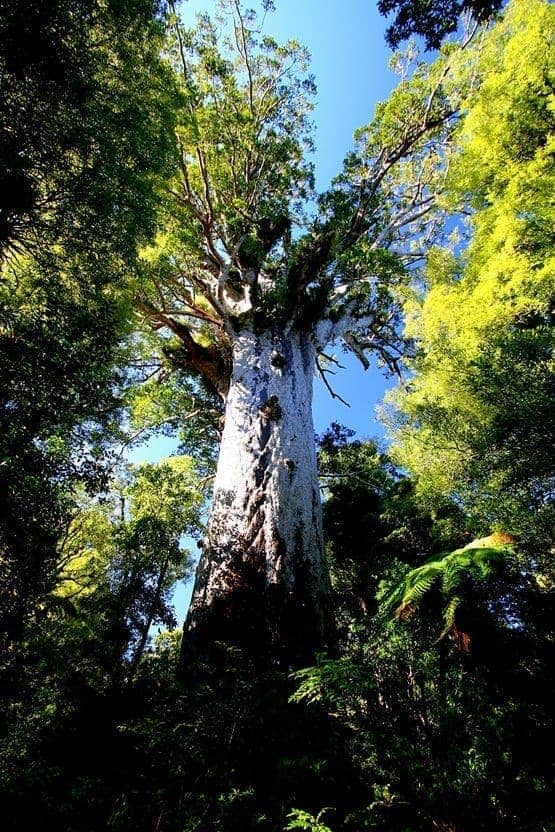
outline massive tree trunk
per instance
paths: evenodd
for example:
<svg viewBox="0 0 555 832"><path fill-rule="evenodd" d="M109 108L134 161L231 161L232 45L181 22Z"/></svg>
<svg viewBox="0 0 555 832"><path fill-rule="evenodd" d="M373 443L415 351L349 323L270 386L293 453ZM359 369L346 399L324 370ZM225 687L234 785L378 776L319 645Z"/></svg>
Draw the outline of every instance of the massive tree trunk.
<svg viewBox="0 0 555 832"><path fill-rule="evenodd" d="M183 667L209 657L219 644L240 648L249 659L264 666L293 666L311 661L316 651L327 647L332 630L329 603L329 579L323 552L321 511L312 416L312 389L316 352L309 334L277 331L259 334L246 330L233 337L233 371L226 405L225 422L215 482L214 497L183 640Z"/></svg>

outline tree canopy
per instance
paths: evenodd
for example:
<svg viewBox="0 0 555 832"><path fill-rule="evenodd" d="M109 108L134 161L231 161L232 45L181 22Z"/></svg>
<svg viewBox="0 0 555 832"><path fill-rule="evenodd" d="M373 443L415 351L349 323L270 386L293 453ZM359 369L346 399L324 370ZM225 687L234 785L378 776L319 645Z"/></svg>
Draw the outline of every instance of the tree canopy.
<svg viewBox="0 0 555 832"><path fill-rule="evenodd" d="M460 229L461 239L453 248L432 250L426 268L426 287L407 305L409 334L418 344L413 375L406 389L395 394L398 405L397 458L418 476L422 489L456 494L469 506L478 504L479 523L497 523L501 530L543 537L549 527L548 506L553 461L545 441L552 428L550 400L553 381L551 360L552 338L550 314L553 267L552 229L554 217L549 195L554 186L552 159L553 125L552 80L554 63L549 34L553 27L553 9L546 3L512 4L503 20L487 34L477 68L484 80L473 94L458 130L456 149L450 164L445 198L451 210L466 212L469 221ZM538 521L533 532L530 527L531 515Z"/></svg>
<svg viewBox="0 0 555 832"><path fill-rule="evenodd" d="M3 176L0 243L0 347L3 372L0 385L2 431L1 478L5 502L0 531L3 572L2 628L10 662L12 639L21 640L23 627L40 599L53 585L57 543L69 516L74 485L82 481L94 492L101 491L106 479L105 449L116 426L126 384L123 341L129 334L129 275L136 266L138 248L151 233L159 181L171 169L173 111L176 89L159 53L163 31L150 3L85 3L3 4L0 16L1 49L0 58L4 88L0 113L0 132Z"/></svg>
<svg viewBox="0 0 555 832"><path fill-rule="evenodd" d="M175 362L198 373L212 389L225 396L229 379L229 344L234 332L247 325L262 330L276 324L307 331L321 323L321 342L337 336L366 364L365 351L375 349L392 368L398 357L396 289L402 274L402 264L418 256L417 239L432 238L436 225L431 213L434 196L433 180L441 176L441 161L460 99L448 54L429 67L422 61L411 80L402 81L392 97L378 109L375 120L357 133L355 151L346 158L344 169L328 191L317 199L317 217L311 216L312 172L304 153L312 146L308 118L314 86L306 71L306 54L295 41L280 47L273 39L257 35L255 18L234 3L226 3L216 24L203 16L197 29L185 32L174 19L172 57L186 97L177 131L181 166L170 187L167 213L156 245L143 253L153 282L140 301L144 312L156 329L171 333L176 339Z"/></svg>

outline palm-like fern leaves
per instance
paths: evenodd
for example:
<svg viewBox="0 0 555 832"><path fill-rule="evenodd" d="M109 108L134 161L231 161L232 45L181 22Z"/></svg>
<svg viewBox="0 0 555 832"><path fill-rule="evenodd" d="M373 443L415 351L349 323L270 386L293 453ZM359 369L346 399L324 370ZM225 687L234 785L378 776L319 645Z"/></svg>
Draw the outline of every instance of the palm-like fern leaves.
<svg viewBox="0 0 555 832"><path fill-rule="evenodd" d="M439 587L446 602L444 610L444 627L440 639L454 628L457 610L462 602L461 592L464 584L468 579L481 582L490 580L497 576L513 552L510 537L497 533L487 537L475 540L463 548L439 556L410 571L404 578L390 593L386 600L386 607L395 611L395 617L400 619L408 618L414 611L429 591L434 587Z"/></svg>

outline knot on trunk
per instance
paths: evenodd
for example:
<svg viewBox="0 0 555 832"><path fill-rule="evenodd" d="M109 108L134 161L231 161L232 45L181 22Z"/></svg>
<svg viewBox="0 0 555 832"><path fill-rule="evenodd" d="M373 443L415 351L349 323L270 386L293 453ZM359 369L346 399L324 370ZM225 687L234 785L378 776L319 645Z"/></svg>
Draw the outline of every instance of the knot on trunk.
<svg viewBox="0 0 555 832"><path fill-rule="evenodd" d="M271 365L279 370L285 366L285 357L279 352L276 351L271 353L270 361Z"/></svg>
<svg viewBox="0 0 555 832"><path fill-rule="evenodd" d="M278 421L282 416L282 409L279 403L278 396L272 395L267 400L260 408L260 412L264 419L268 421Z"/></svg>

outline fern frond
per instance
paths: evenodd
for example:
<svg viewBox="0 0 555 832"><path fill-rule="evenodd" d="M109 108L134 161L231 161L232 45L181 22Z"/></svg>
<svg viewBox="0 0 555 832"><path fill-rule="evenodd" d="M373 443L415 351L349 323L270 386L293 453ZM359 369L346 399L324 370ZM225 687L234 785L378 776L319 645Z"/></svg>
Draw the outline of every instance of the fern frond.
<svg viewBox="0 0 555 832"><path fill-rule="evenodd" d="M477 549L473 553L472 563L482 579L487 579L494 576L505 564L508 556L513 554L512 548L508 546L501 546L499 547L493 547Z"/></svg>
<svg viewBox="0 0 555 832"><path fill-rule="evenodd" d="M444 596L448 597L459 587L471 568L471 557L462 550L456 550L444 558L444 568L442 578L442 591Z"/></svg>
<svg viewBox="0 0 555 832"><path fill-rule="evenodd" d="M490 580L497 576L514 552L510 536L497 533L493 535L473 541L465 547L446 553L408 572L400 583L392 589L385 601L386 609L393 611L397 619L408 619L432 588L439 583L446 605L444 612L444 626L440 639L454 628L456 611L462 602L461 591L465 581L469 579L482 582Z"/></svg>
<svg viewBox="0 0 555 832"><path fill-rule="evenodd" d="M455 625L455 620L456 612L462 602L462 598L457 595L450 599L444 611L444 627L438 638L438 641L442 640L453 628Z"/></svg>
<svg viewBox="0 0 555 832"><path fill-rule="evenodd" d="M414 608L432 588L434 584L441 575L441 565L434 561L426 564L414 570L406 577L405 582L404 591L401 602L395 612L397 618L403 617L407 608Z"/></svg>
<svg viewBox="0 0 555 832"><path fill-rule="evenodd" d="M77 612L76 608L69 598L55 594L48 594L43 601L43 606L46 611L60 617L67 618L74 618L77 616Z"/></svg>

